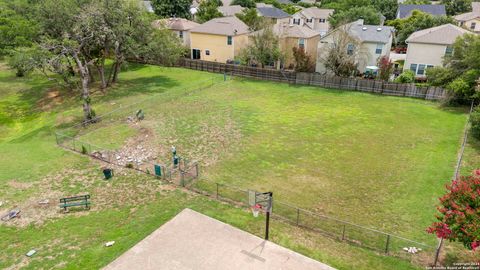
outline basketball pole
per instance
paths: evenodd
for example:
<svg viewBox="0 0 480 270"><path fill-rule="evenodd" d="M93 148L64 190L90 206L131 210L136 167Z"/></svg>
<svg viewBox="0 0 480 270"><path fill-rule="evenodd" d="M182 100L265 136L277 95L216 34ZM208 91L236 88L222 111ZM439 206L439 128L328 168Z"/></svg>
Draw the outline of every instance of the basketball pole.
<svg viewBox="0 0 480 270"><path fill-rule="evenodd" d="M270 218L270 214L272 206L273 196L273 192L268 192L263 194L269 194L269 206L266 213L266 227L265 236L265 240L269 240L269 230Z"/></svg>

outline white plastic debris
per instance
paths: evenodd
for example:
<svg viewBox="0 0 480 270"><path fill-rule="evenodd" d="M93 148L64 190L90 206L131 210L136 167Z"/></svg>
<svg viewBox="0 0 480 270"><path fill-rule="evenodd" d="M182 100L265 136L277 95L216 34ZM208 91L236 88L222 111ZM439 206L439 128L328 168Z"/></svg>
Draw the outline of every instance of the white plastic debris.
<svg viewBox="0 0 480 270"><path fill-rule="evenodd" d="M31 250L27 253L26 254L27 257L32 257L36 252L37 251L33 249Z"/></svg>
<svg viewBox="0 0 480 270"><path fill-rule="evenodd" d="M106 245L104 246L108 247L113 246L115 243L115 241L110 241L104 244Z"/></svg>
<svg viewBox="0 0 480 270"><path fill-rule="evenodd" d="M411 247L404 247L403 250L409 253L414 254L419 253L417 252L421 251L421 248Z"/></svg>

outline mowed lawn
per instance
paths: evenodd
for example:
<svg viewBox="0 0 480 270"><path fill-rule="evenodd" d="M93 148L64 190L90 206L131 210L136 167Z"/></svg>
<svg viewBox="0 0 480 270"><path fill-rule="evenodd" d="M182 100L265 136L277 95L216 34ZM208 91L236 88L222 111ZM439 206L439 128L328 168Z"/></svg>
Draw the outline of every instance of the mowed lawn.
<svg viewBox="0 0 480 270"><path fill-rule="evenodd" d="M438 104L419 100L378 96L359 93L237 79L223 83L222 75L172 68L130 65L129 70L120 74L122 82L105 95L94 91L94 108L99 114L148 98L148 105L138 107L146 110L146 120L140 125L153 131L153 142L165 151L165 161L170 145L176 145L181 155L200 160L202 178L260 190L273 190L277 199L330 215L419 240L431 241L433 237L424 235L424 227L432 221L436 199L443 191L443 184L450 179L466 118L463 109L441 108ZM13 72L0 65L0 202L0 213L19 205L24 213L23 220L34 220L30 215L37 212L35 203L51 195L55 210L57 197L86 193L91 193L94 203L91 211L66 214L45 211L50 217L39 217L41 223L24 227L0 225L0 267L95 269L108 263L184 208L189 207L260 236L263 232L263 220L252 218L249 212L162 185L152 178L130 173L119 174L112 183L103 181L100 170L102 164L56 147L52 130L69 126L81 119L81 109L77 95L62 91L39 76L15 78ZM381 255L275 221L272 225L272 241L341 269L410 269L415 267L406 261ZM97 132L81 136L110 149L119 148L129 136L136 136L138 129L127 126L120 116L113 122L103 121L90 129ZM192 89L211 79L215 86L185 95ZM33 259L26 259L24 254L33 247L39 251ZM112 240L118 241L112 249L103 248L103 243ZM475 149L471 149L470 156L478 155ZM109 131L100 132L101 126Z"/></svg>
<svg viewBox="0 0 480 270"><path fill-rule="evenodd" d="M174 144L182 157L199 160L202 167L202 178L209 180L262 191L273 191L276 199L327 215L431 244L435 243L435 238L425 233L425 228L433 221L437 199L444 191L444 184L451 180L467 116L464 108L445 108L438 103L414 99L383 96L364 93L317 88L235 78L224 83L216 77L214 86L186 95L179 95L175 92L154 96L146 103L134 107L144 109L147 116L140 126L154 131L156 145L164 150L161 160L168 163L169 147ZM105 121L89 128L98 134L101 127L106 129L104 138L87 134L80 138L108 148L126 140L124 136L111 136L111 130L125 126L125 114L112 122ZM162 68L144 67L122 75L127 77L140 71L153 73ZM188 74L194 71L174 68L176 74ZM180 83L191 84L191 79ZM216 74L202 73L207 77Z"/></svg>

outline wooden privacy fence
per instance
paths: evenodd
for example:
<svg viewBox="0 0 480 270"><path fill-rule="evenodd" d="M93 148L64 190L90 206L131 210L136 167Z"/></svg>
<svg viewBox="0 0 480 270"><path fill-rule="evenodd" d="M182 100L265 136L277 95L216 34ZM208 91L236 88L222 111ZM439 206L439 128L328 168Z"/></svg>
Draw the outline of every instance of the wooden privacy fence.
<svg viewBox="0 0 480 270"><path fill-rule="evenodd" d="M446 97L446 92L443 88L430 86L417 86L412 83L408 83L404 84L400 83L386 82L380 80L376 80L359 78L351 78L318 74L279 70L267 68L258 68L229 64L187 59L181 59L176 66L197 70L220 73L225 73L234 76L289 83L293 84L318 86L328 88L344 89L356 91L367 92L395 96L401 96L419 98L429 100L440 100Z"/></svg>
<svg viewBox="0 0 480 270"><path fill-rule="evenodd" d="M296 75L295 72L278 70L270 68L260 68L243 66L239 65L205 61L197 60L186 59L182 59L178 62L178 66L196 70L204 71L221 73L225 73L229 75L243 77L273 81L292 83L295 83L296 79Z"/></svg>

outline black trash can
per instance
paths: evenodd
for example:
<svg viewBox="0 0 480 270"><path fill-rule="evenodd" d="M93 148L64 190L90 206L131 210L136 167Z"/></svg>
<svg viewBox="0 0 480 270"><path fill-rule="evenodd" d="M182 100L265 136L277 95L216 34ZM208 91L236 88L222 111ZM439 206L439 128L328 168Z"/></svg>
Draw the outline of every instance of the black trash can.
<svg viewBox="0 0 480 270"><path fill-rule="evenodd" d="M113 177L113 169L108 168L104 168L103 170L103 174L104 174L106 180L107 180Z"/></svg>

